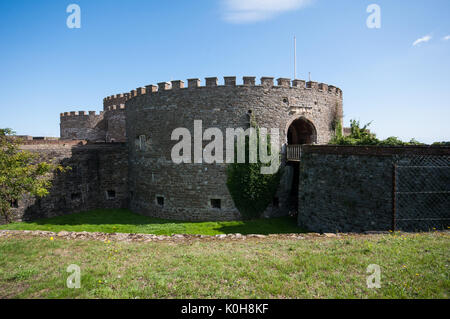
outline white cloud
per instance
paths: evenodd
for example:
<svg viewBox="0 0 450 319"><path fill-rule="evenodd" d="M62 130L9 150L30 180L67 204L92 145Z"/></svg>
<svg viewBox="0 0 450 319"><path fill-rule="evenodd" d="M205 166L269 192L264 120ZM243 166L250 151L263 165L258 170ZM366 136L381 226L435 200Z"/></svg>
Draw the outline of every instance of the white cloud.
<svg viewBox="0 0 450 319"><path fill-rule="evenodd" d="M431 40L431 35L427 35L423 37L416 40L413 44L413 46L416 46L420 44L421 43L425 43Z"/></svg>
<svg viewBox="0 0 450 319"><path fill-rule="evenodd" d="M295 10L302 8L312 2L314 0L223 0L224 8L224 20L233 23L249 23L269 19L283 12Z"/></svg>
<svg viewBox="0 0 450 319"><path fill-rule="evenodd" d="M450 40L450 35L446 35L448 36L443 37L443 40L447 41Z"/></svg>

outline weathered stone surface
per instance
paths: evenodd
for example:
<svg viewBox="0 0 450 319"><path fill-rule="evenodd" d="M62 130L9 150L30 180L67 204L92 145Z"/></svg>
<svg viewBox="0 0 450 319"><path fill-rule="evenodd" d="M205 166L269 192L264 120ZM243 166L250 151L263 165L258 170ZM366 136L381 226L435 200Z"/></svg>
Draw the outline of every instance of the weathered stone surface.
<svg viewBox="0 0 450 319"><path fill-rule="evenodd" d="M65 231L61 231L57 233L58 238L59 237L68 236L69 234L69 232Z"/></svg>
<svg viewBox="0 0 450 319"><path fill-rule="evenodd" d="M264 238L268 237L266 235L256 234L249 234L251 235L247 235L247 237L252 238Z"/></svg>
<svg viewBox="0 0 450 319"><path fill-rule="evenodd" d="M62 139L66 139L71 140L76 139L80 140L101 141L105 141L106 135L106 125L103 114L97 114L81 115L73 113L67 114L63 113L60 118L60 135Z"/></svg>
<svg viewBox="0 0 450 319"><path fill-rule="evenodd" d="M391 147L341 146L303 146L300 165L299 206L298 222L301 226L309 230L323 233L352 232L386 232L392 229L393 221L393 180L394 164L399 163L408 166L412 159L411 155L422 155L449 158L450 148L428 147ZM412 231L423 230L427 231L434 227L442 229L442 221L437 220L425 221L447 214L447 221L450 213L449 201L437 200L429 205L434 205L433 209L425 210L419 215L412 215L422 203L412 200L404 203L403 209L408 215L403 217L412 219L396 223L397 230ZM426 174L415 176L416 189L423 189L423 186L441 179L448 179L448 170L432 170L428 169Z"/></svg>
<svg viewBox="0 0 450 319"><path fill-rule="evenodd" d="M293 234L273 234L269 236L261 235L245 236L239 237L234 234L212 236L202 235L192 235L170 236L146 234L134 234L118 233L114 234L106 233L72 232L63 232L60 236L56 233L47 231L32 231L10 230L0 230L0 237L4 237L8 238L12 237L16 238L21 237L41 237L56 240L92 240L101 241L107 244L114 242L176 242L176 243L202 240L203 241L235 241L235 239L252 241L271 240L324 240L328 239L333 240L339 240L335 237L360 238L375 236L390 236L385 232L365 234L344 233L334 234L337 236L331 236L321 235L317 233ZM443 230L438 233L450 234L449 230ZM401 232L395 233L399 235L405 234Z"/></svg>
<svg viewBox="0 0 450 319"><path fill-rule="evenodd" d="M255 86L254 77L246 78L246 85L231 85L228 77L225 86L215 86L215 77L213 86L195 87L154 92L126 100L126 120L129 151L129 173L130 207L135 212L155 217L182 220L233 220L242 218L236 208L226 185L227 177L225 164L174 164L171 157L172 147L179 142L171 139L172 131L177 128L187 128L193 138L194 120L201 120L203 129L218 128L225 134L227 128L248 128L250 123L249 110L253 114L260 127L280 129L280 147L284 153L287 142L287 132L290 125L294 120L302 118L313 124L316 132L314 141L320 144L327 143L334 134L333 124L342 112L342 96L334 92L320 90L314 86L310 89L303 86L290 87L288 80L281 80L282 86ZM279 205L271 205L265 213L266 217L285 215L289 213L288 197L292 186L293 170L289 165L285 170L277 194ZM211 207L211 199L221 199L221 209ZM223 155L226 155L225 143Z"/></svg>
<svg viewBox="0 0 450 319"><path fill-rule="evenodd" d="M126 94L118 94L104 99L103 104L103 111L98 114L94 111L89 111L87 115L84 111L61 113L60 120L60 135L62 140L71 140L75 139L82 140L87 140L93 142L126 142L125 119L125 102L133 96ZM146 89L142 88L138 88L135 92L141 95L146 93ZM149 92L153 91L153 86L150 86Z"/></svg>
<svg viewBox="0 0 450 319"><path fill-rule="evenodd" d="M33 198L26 196L18 201L18 207L12 209L13 219L17 221L27 221L94 209L109 208L126 208L128 204L128 158L126 145L121 143L109 144L87 144L77 141L55 141L51 143L47 141L34 141L21 145L22 149L38 154L41 161L51 161L72 168L66 172L55 174L52 179L52 185L49 195L40 199ZM0 223L5 222L1 218Z"/></svg>

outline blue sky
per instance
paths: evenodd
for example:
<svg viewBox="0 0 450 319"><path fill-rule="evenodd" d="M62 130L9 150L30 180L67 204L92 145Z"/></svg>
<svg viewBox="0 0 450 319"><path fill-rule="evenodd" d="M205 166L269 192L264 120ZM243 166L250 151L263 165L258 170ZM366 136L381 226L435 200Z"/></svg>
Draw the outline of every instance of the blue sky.
<svg viewBox="0 0 450 319"><path fill-rule="evenodd" d="M450 38L450 0L416 1L389 0L217 0L171 1L130 0L126 1L100 0L44 1L0 0L0 35L2 42L0 53L0 127L12 127L18 134L59 136L59 114L66 111L101 110L103 97L158 82L196 77L218 76L221 82L223 76L236 75L239 81L245 75L293 78L293 35L297 37L298 68L296 77L306 79L311 71L312 80L332 84L341 88L344 93L345 125L353 118L365 123L373 120L371 128L380 137L397 136L406 140L413 138L426 142L450 140ZM68 29L66 8L73 2L81 7L81 29ZM371 4L378 4L381 9L381 29L368 29L366 8Z"/></svg>

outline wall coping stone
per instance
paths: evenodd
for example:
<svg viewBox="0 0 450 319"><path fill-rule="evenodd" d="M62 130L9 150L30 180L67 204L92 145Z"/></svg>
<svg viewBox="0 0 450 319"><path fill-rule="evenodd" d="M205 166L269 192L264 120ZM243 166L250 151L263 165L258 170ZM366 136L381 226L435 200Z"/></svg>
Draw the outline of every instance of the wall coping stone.
<svg viewBox="0 0 450 319"><path fill-rule="evenodd" d="M381 156L404 155L450 155L450 147L446 146L374 146L357 146L335 145L302 145L302 153L349 155L370 155Z"/></svg>

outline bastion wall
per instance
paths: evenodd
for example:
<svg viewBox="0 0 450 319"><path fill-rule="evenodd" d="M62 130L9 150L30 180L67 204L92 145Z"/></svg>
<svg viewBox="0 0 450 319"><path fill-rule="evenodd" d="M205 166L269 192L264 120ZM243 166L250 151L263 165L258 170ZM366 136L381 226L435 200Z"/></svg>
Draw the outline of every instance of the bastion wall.
<svg viewBox="0 0 450 319"><path fill-rule="evenodd" d="M129 151L129 173L130 207L134 211L152 216L182 220L233 220L241 217L234 204L226 185L227 177L225 164L196 164L192 163L175 164L171 157L172 148L178 141L171 140L171 133L177 128L187 128L194 137L194 120L202 120L203 131L209 128L219 128L225 134L227 128L249 128L251 113L260 127L280 129L280 146L284 153L287 140L287 131L292 122L300 118L307 120L314 126L316 133L315 143L322 144L327 143L334 134L334 126L336 119L341 120L342 108L342 93L338 88L314 82L306 82L300 80L278 79L275 86L273 78L265 77L261 79L261 84L257 85L254 77L244 77L242 85L236 85L236 77L225 77L223 85L218 85L218 78L207 78L203 87L198 79L189 79L187 88L183 81L165 82L137 89L131 92L132 97L126 101L126 127ZM284 215L288 213L287 198L292 186L293 170L289 167L285 167L278 194L279 204L268 207L265 216ZM220 201L220 208L214 206L212 201ZM203 147L210 142L204 140ZM224 140L224 157L226 153Z"/></svg>
<svg viewBox="0 0 450 319"><path fill-rule="evenodd" d="M95 209L114 208L126 208L128 204L128 191L127 187L128 169L127 147L124 143L106 144L91 144L81 140L57 140L53 141L37 140L23 141L22 149L39 155L37 161L46 161L72 168L65 173L54 173L51 178L52 184L49 195L40 199L28 196L20 199L12 209L12 219L16 221L27 221L57 216L77 212ZM1 224L5 220L0 220Z"/></svg>
<svg viewBox="0 0 450 319"><path fill-rule="evenodd" d="M311 231L325 233L404 230L402 231L429 231L435 229L448 229L450 225L450 201L448 195L450 188L450 147L409 146L393 147L371 146L358 146L304 145L302 149L302 155L300 164L298 221L299 225Z"/></svg>

